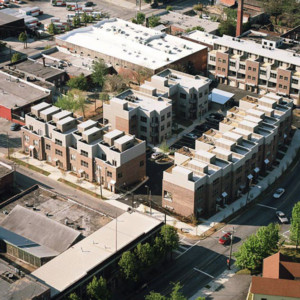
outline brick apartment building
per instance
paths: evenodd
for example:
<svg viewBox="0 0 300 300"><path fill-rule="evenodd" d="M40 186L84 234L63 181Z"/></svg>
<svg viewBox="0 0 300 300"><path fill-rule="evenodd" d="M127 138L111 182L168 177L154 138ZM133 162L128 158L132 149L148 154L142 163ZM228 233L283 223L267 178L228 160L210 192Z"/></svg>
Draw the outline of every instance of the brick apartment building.
<svg viewBox="0 0 300 300"><path fill-rule="evenodd" d="M90 182L95 181L100 182L106 188L112 191L119 187L137 182L141 180L145 177L146 168L145 157L145 142L138 139L119 130L107 131L107 127L100 127L97 122L90 120L83 122L79 118L75 118L71 112L67 111L62 111L58 108L45 103L42 103L31 108L31 112L25 116L25 125L22 129L22 142L23 150L32 157L41 160L45 160L52 165L58 167L63 170L70 170L75 173L78 177L84 178Z"/></svg>
<svg viewBox="0 0 300 300"><path fill-rule="evenodd" d="M195 150L185 147L175 152L174 165L163 173L163 181L162 202L163 206L169 209L187 217L204 215L208 216L214 214L219 205L233 202L240 194L248 189L252 182L257 178L259 173L265 174L276 159L278 145L283 144L289 135L292 116L292 101L272 94L268 94L261 98L246 97L240 100L239 107L234 107L227 112L227 116L219 125L219 130L210 130L204 133L196 142Z"/></svg>
<svg viewBox="0 0 300 300"><path fill-rule="evenodd" d="M137 136L141 139L153 144L160 143L171 135L172 119L177 118L193 120L203 115L208 109L208 96L210 80L204 77L191 75L168 69L150 77L151 79L140 86L140 91L130 90L121 93L104 105L104 120L114 129L118 129Z"/></svg>
<svg viewBox="0 0 300 300"><path fill-rule="evenodd" d="M299 105L300 77L300 55L295 52L283 50L277 48L282 44L282 40L270 40L261 38L261 44L249 40L245 40L224 35L222 38L219 38L214 41L214 50L210 51L208 57L208 72L211 78L216 78L218 81L229 85L260 94L271 92L291 97L296 105Z"/></svg>

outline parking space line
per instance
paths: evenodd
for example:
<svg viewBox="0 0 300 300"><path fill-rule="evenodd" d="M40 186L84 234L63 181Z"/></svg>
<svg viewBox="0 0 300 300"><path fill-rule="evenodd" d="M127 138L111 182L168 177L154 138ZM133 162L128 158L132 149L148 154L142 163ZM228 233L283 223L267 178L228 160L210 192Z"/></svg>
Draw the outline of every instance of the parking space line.
<svg viewBox="0 0 300 300"><path fill-rule="evenodd" d="M262 204L257 204L257 206L259 206L271 209L276 210L277 210L277 208L269 206Z"/></svg>
<svg viewBox="0 0 300 300"><path fill-rule="evenodd" d="M183 253L177 250L173 250L173 252L179 255Z"/></svg>
<svg viewBox="0 0 300 300"><path fill-rule="evenodd" d="M179 248L183 250L184 250L188 249L182 245L179 245Z"/></svg>
<svg viewBox="0 0 300 300"><path fill-rule="evenodd" d="M197 271L213 279L215 277L201 270L199 270L199 269L194 267L193 269L196 271Z"/></svg>

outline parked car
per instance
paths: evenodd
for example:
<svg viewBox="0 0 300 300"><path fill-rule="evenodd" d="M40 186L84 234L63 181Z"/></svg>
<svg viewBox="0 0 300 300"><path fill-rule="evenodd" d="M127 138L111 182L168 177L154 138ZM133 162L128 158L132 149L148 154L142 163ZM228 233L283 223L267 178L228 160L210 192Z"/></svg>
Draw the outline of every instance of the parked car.
<svg viewBox="0 0 300 300"><path fill-rule="evenodd" d="M285 191L285 189L283 188L278 188L273 195L273 198L278 199L282 196Z"/></svg>
<svg viewBox="0 0 300 300"><path fill-rule="evenodd" d="M195 126L195 129L203 133L209 130L211 128L209 126L203 123L203 124Z"/></svg>
<svg viewBox="0 0 300 300"><path fill-rule="evenodd" d="M289 222L289 221L285 214L281 211L276 211L276 215L280 222L284 224L288 224Z"/></svg>
<svg viewBox="0 0 300 300"><path fill-rule="evenodd" d="M222 120L224 119L224 115L220 113L212 113L208 116L215 118L217 120L223 121Z"/></svg>
<svg viewBox="0 0 300 300"><path fill-rule="evenodd" d="M217 124L221 121L213 116L208 116L207 118L206 116L206 121L212 123Z"/></svg>
<svg viewBox="0 0 300 300"><path fill-rule="evenodd" d="M185 137L191 139L197 139L198 138L197 135L196 135L192 133L187 133L183 135Z"/></svg>
<svg viewBox="0 0 300 300"><path fill-rule="evenodd" d="M12 131L15 131L19 129L20 128L20 124L14 123L12 123L10 127L11 132Z"/></svg>
<svg viewBox="0 0 300 300"><path fill-rule="evenodd" d="M225 233L222 237L219 238L219 243L223 245L226 245L230 243L232 234L229 232Z"/></svg>
<svg viewBox="0 0 300 300"><path fill-rule="evenodd" d="M158 7L158 3L156 1L151 4L151 8L157 8Z"/></svg>
<svg viewBox="0 0 300 300"><path fill-rule="evenodd" d="M90 7L94 6L94 3L90 1L89 1L85 3L85 7Z"/></svg>
<svg viewBox="0 0 300 300"><path fill-rule="evenodd" d="M164 154L160 152L156 152L152 154L151 157L152 159L156 160L163 157L164 155Z"/></svg>

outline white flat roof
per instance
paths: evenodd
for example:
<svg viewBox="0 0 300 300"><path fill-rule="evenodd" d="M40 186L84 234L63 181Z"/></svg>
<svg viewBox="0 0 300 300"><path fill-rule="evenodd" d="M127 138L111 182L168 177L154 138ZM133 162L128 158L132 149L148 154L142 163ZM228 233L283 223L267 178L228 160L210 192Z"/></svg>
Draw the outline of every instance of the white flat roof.
<svg viewBox="0 0 300 300"><path fill-rule="evenodd" d="M116 233L116 220L112 221L73 246L32 273L33 276L51 288L51 297L55 296L83 278L91 270L108 259L116 253L116 243L118 251L123 248L141 236L150 231L163 222L137 212L130 213L126 212L117 218L117 234ZM117 237L117 244L116 241L116 235Z"/></svg>
<svg viewBox="0 0 300 300"><path fill-rule="evenodd" d="M79 124L78 127L79 128L84 129L88 127L93 126L97 124L97 122L89 119L89 120L86 121Z"/></svg>
<svg viewBox="0 0 300 300"><path fill-rule="evenodd" d="M198 150L197 149L196 154L210 159L214 157L215 155L215 154L202 150Z"/></svg>
<svg viewBox="0 0 300 300"><path fill-rule="evenodd" d="M105 134L104 137L111 138L113 138L119 135L123 134L123 131L121 131L116 129L114 130L113 130Z"/></svg>
<svg viewBox="0 0 300 300"><path fill-rule="evenodd" d="M247 110L248 113L261 117L265 114L261 111L254 108L250 108L252 109Z"/></svg>
<svg viewBox="0 0 300 300"><path fill-rule="evenodd" d="M293 56L292 52L280 49L275 48L275 49L270 50L266 48L262 48L262 45L252 41L240 39L236 40L232 36L223 35L223 37L216 40L216 44L235 49L239 50L269 58L284 62L289 64L293 64L299 66L300 66L300 55Z"/></svg>
<svg viewBox="0 0 300 300"><path fill-rule="evenodd" d="M51 106L51 104L44 102L42 102L38 104L31 107L32 109L40 111L38 110L41 110L45 108L49 108L47 107Z"/></svg>
<svg viewBox="0 0 300 300"><path fill-rule="evenodd" d="M115 140L115 143L123 144L133 140L134 139L133 136L125 135Z"/></svg>
<svg viewBox="0 0 300 300"><path fill-rule="evenodd" d="M72 121L76 119L74 118L69 116L69 117L64 118L58 121L57 124L58 125L62 125Z"/></svg>
<svg viewBox="0 0 300 300"><path fill-rule="evenodd" d="M209 33L197 30L193 30L195 31L192 31L183 35L184 36L199 42L204 43L208 45L209 45L213 46L215 41L221 37L215 36L217 35L209 34Z"/></svg>
<svg viewBox="0 0 300 300"><path fill-rule="evenodd" d="M263 98L259 98L258 101L259 102L261 102L270 104L274 105L272 104L277 103L277 101L273 99L271 99L267 97L261 97Z"/></svg>
<svg viewBox="0 0 300 300"><path fill-rule="evenodd" d="M87 136L98 132L101 131L101 128L95 127L93 127L83 132L83 134Z"/></svg>
<svg viewBox="0 0 300 300"><path fill-rule="evenodd" d="M139 25L119 19L115 18L98 22L96 25L81 28L73 30L65 34L56 37L56 39L68 42L91 50L135 64L155 70L206 48L205 46L195 43L170 35Z"/></svg>
<svg viewBox="0 0 300 300"><path fill-rule="evenodd" d="M189 164L191 164L197 167L204 168L208 166L208 164L195 159L191 159L193 160L189 161Z"/></svg>
<svg viewBox="0 0 300 300"><path fill-rule="evenodd" d="M46 115L52 114L58 111L60 111L60 108L59 108L55 106L52 106L46 109L41 111L40 113Z"/></svg>
<svg viewBox="0 0 300 300"><path fill-rule="evenodd" d="M240 139L241 137L242 139L242 135L235 133L231 131L228 131L224 133L223 136L223 137L232 138L236 140Z"/></svg>
<svg viewBox="0 0 300 300"><path fill-rule="evenodd" d="M214 88L209 96L209 99L213 102L224 105L225 103L231 99L234 95L233 93L228 92L218 89Z"/></svg>
<svg viewBox="0 0 300 300"><path fill-rule="evenodd" d="M217 138L217 142L219 142L219 143L231 146L235 144L235 142L234 141L223 138L219 138L218 140Z"/></svg>
<svg viewBox="0 0 300 300"><path fill-rule="evenodd" d="M223 155L229 156L233 153L231 151L218 147L217 147L213 149L213 153Z"/></svg>
<svg viewBox="0 0 300 300"><path fill-rule="evenodd" d="M177 174L181 174L190 175L188 174L192 173L192 171L182 166L176 166L172 169L172 173Z"/></svg>
<svg viewBox="0 0 300 300"><path fill-rule="evenodd" d="M72 114L70 111L64 110L58 113L53 115L53 118L61 119Z"/></svg>
<svg viewBox="0 0 300 300"><path fill-rule="evenodd" d="M239 124L242 125L253 128L257 126L257 124L246 120L241 121Z"/></svg>
<svg viewBox="0 0 300 300"><path fill-rule="evenodd" d="M262 119L260 118L255 117L250 115L246 115L244 119L251 122L256 123L261 123L262 121Z"/></svg>

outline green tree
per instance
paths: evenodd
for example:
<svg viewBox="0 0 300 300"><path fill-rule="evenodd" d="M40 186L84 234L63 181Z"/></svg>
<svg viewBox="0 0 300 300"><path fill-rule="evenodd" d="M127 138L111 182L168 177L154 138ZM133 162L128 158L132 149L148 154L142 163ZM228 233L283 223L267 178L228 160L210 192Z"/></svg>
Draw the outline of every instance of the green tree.
<svg viewBox="0 0 300 300"><path fill-rule="evenodd" d="M21 59L21 57L20 53L14 53L11 58L11 61L12 63L16 62Z"/></svg>
<svg viewBox="0 0 300 300"><path fill-rule="evenodd" d="M123 253L121 258L118 263L120 268L121 273L125 279L136 282L138 279L138 267L137 260L134 254L129 251L127 251Z"/></svg>
<svg viewBox="0 0 300 300"><path fill-rule="evenodd" d="M164 225L161 229L161 230L160 234L164 242L166 252L170 252L171 254L171 259L172 257L172 250L174 250L178 248L179 244L179 237L177 232L175 228L169 225Z"/></svg>
<svg viewBox="0 0 300 300"><path fill-rule="evenodd" d="M180 291L182 287L178 281L177 283L173 283L173 288L169 298L169 300L187 300L187 299Z"/></svg>
<svg viewBox="0 0 300 300"><path fill-rule="evenodd" d="M236 20L237 18L237 10L235 9L228 8L224 8L223 11L226 15L226 19L229 20Z"/></svg>
<svg viewBox="0 0 300 300"><path fill-rule="evenodd" d="M205 300L205 297L199 297L197 298L195 299L197 300Z"/></svg>
<svg viewBox="0 0 300 300"><path fill-rule="evenodd" d="M71 92L70 91L65 95L59 96L57 100L54 104L56 106L64 110L68 110L74 112L76 109L76 104L73 96Z"/></svg>
<svg viewBox="0 0 300 300"><path fill-rule="evenodd" d="M72 26L75 27L75 28L80 26L80 17L79 16L75 16L72 20Z"/></svg>
<svg viewBox="0 0 300 300"><path fill-rule="evenodd" d="M292 241L297 242L297 240L299 244L300 236L300 201L298 201L294 206L292 212L291 222L290 231L290 237Z"/></svg>
<svg viewBox="0 0 300 300"><path fill-rule="evenodd" d="M159 259L163 256L165 255L166 251L164 241L162 237L158 236L156 238L155 236L154 244L155 258Z"/></svg>
<svg viewBox="0 0 300 300"><path fill-rule="evenodd" d="M68 300L80 300L81 298L75 293L73 293L69 295Z"/></svg>
<svg viewBox="0 0 300 300"><path fill-rule="evenodd" d="M167 11L173 11L173 7L170 5L169 4L166 8Z"/></svg>
<svg viewBox="0 0 300 300"><path fill-rule="evenodd" d="M145 14L141 12L138 12L137 15L137 19L136 17L137 24L143 24L145 20Z"/></svg>
<svg viewBox="0 0 300 300"><path fill-rule="evenodd" d="M151 291L149 295L146 295L145 300L167 300L167 298L159 293L154 293L156 292Z"/></svg>
<svg viewBox="0 0 300 300"><path fill-rule="evenodd" d="M86 77L85 78L84 74L80 74L79 76L71 78L67 83L67 87L68 86L72 89L87 90L88 88L88 83Z"/></svg>
<svg viewBox="0 0 300 300"><path fill-rule="evenodd" d="M0 41L0 51L6 47L7 43Z"/></svg>
<svg viewBox="0 0 300 300"><path fill-rule="evenodd" d="M195 30L204 31L204 28L200 26L195 26L197 27L194 27L186 29L186 31L187 33Z"/></svg>
<svg viewBox="0 0 300 300"><path fill-rule="evenodd" d="M145 80L149 78L152 74L150 70L142 67L138 67L138 69L131 74L134 76L132 76L139 86L144 80Z"/></svg>
<svg viewBox="0 0 300 300"><path fill-rule="evenodd" d="M111 75L107 75L105 78L105 89L110 92L121 92L127 89L127 83L123 77L118 74L115 74Z"/></svg>
<svg viewBox="0 0 300 300"><path fill-rule="evenodd" d="M27 34L25 32L21 32L19 35L18 40L23 43L24 43L24 49L27 48Z"/></svg>
<svg viewBox="0 0 300 300"><path fill-rule="evenodd" d="M107 287L107 285L106 281L102 276L98 279L94 276L92 280L87 286L87 295L88 295L90 300L107 300L111 299L111 295Z"/></svg>
<svg viewBox="0 0 300 300"><path fill-rule="evenodd" d="M155 27L159 25L160 23L160 18L159 16L155 16L153 15L149 17L148 20L148 26L151 27Z"/></svg>
<svg viewBox="0 0 300 300"><path fill-rule="evenodd" d="M163 141L161 144L160 148L164 153L168 153L170 150L166 142L167 141Z"/></svg>
<svg viewBox="0 0 300 300"><path fill-rule="evenodd" d="M153 247L148 243L143 244L139 243L136 248L135 251L136 256L139 261L141 268L145 269L151 266L154 260L154 254Z"/></svg>
<svg viewBox="0 0 300 300"><path fill-rule="evenodd" d="M99 60L94 62L92 66L92 79L93 83L101 87L103 87L103 86L105 82L105 77L107 74L107 67L104 61L105 60L100 59Z"/></svg>
<svg viewBox="0 0 300 300"><path fill-rule="evenodd" d="M218 29L218 33L220 36L227 35L231 36L235 36L236 30L236 22L231 20L224 20L220 22Z"/></svg>
<svg viewBox="0 0 300 300"><path fill-rule="evenodd" d="M241 268L246 268L250 270L259 269L262 265L263 259L274 253L278 251L279 233L279 226L271 223L267 226L264 226L259 229L256 234L252 234L239 248L237 252L233 254L236 258L236 265Z"/></svg>
<svg viewBox="0 0 300 300"><path fill-rule="evenodd" d="M48 25L48 30L49 34L54 35L55 33L56 35L58 31L57 30L56 26L52 23L50 23L49 27Z"/></svg>
<svg viewBox="0 0 300 300"><path fill-rule="evenodd" d="M84 12L81 16L81 22L85 24L85 26L86 26L89 20L89 19L88 15Z"/></svg>
<svg viewBox="0 0 300 300"><path fill-rule="evenodd" d="M75 108L75 111L80 109L82 112L83 117L85 118L85 110L87 105L86 100L86 95L80 90L73 89L71 92L71 93L73 96Z"/></svg>

